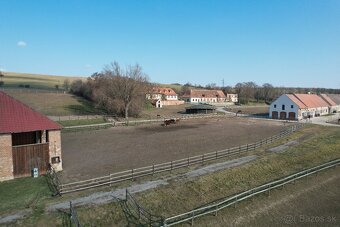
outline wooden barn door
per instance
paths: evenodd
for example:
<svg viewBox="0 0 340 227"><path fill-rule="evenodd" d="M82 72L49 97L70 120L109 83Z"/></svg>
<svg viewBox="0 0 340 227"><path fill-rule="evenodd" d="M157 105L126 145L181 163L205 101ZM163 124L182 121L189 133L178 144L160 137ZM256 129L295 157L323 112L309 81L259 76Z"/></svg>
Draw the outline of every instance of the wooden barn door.
<svg viewBox="0 0 340 227"><path fill-rule="evenodd" d="M295 120L296 119L296 115L295 112L289 112L289 120Z"/></svg>
<svg viewBox="0 0 340 227"><path fill-rule="evenodd" d="M284 119L282 120L286 119L286 112L280 112L280 119Z"/></svg>
<svg viewBox="0 0 340 227"><path fill-rule="evenodd" d="M276 111L272 111L272 119L278 119L278 112Z"/></svg>
<svg viewBox="0 0 340 227"><path fill-rule="evenodd" d="M28 176L31 175L32 168L39 168L39 174L43 174L47 171L49 160L49 146L48 142L43 144L26 145L20 146L13 146L12 150L13 156L13 169L14 177Z"/></svg>

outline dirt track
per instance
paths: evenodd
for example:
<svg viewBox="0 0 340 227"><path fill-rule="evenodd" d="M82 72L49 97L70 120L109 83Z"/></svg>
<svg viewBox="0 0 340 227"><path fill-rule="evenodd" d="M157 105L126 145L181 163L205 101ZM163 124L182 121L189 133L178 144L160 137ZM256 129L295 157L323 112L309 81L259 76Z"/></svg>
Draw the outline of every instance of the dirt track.
<svg viewBox="0 0 340 227"><path fill-rule="evenodd" d="M88 131L77 133L62 133L63 164L64 170L62 174L62 178L63 182L92 178L118 171L150 165L215 151L257 141L275 134L279 133L284 127L282 123L273 121L230 118L224 119L221 118L217 119L206 119L183 121L176 125L172 125L165 127L158 124L152 125L133 127L120 127L94 131Z"/></svg>

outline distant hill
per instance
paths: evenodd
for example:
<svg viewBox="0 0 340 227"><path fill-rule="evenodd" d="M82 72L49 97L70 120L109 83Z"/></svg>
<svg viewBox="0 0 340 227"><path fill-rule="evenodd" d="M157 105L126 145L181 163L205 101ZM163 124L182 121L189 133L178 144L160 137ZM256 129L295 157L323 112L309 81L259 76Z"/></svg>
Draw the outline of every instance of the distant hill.
<svg viewBox="0 0 340 227"><path fill-rule="evenodd" d="M85 77L75 77L61 76L49 75L33 74L23 73L7 72L3 72L4 76L2 80L4 81L4 87L11 88L16 88L23 87L28 84L29 88L38 89L55 89L57 84L61 90L64 81L67 79L71 82L78 79L84 80L87 78Z"/></svg>

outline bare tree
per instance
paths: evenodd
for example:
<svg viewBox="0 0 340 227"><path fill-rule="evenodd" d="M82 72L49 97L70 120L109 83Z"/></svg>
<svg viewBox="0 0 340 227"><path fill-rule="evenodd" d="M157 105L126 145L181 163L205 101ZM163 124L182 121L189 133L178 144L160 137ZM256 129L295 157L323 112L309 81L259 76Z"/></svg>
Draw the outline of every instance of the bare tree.
<svg viewBox="0 0 340 227"><path fill-rule="evenodd" d="M63 83L63 87L65 91L69 91L70 87L70 80L69 79L65 79Z"/></svg>
<svg viewBox="0 0 340 227"><path fill-rule="evenodd" d="M4 83L3 80L4 75L2 71L0 71L0 86L3 86Z"/></svg>
<svg viewBox="0 0 340 227"><path fill-rule="evenodd" d="M147 75L143 73L141 66L137 64L133 66L127 66L125 70L121 68L117 62L114 62L109 65L105 67L102 73L97 74L93 77L94 81L94 97L97 103L109 111L117 110L123 113L127 120L131 112L138 113L144 105L146 94L149 88L149 85Z"/></svg>
<svg viewBox="0 0 340 227"><path fill-rule="evenodd" d="M266 83L262 85L263 95L264 101L267 102L270 100L272 100L274 95L274 89L273 85L269 84L270 83Z"/></svg>

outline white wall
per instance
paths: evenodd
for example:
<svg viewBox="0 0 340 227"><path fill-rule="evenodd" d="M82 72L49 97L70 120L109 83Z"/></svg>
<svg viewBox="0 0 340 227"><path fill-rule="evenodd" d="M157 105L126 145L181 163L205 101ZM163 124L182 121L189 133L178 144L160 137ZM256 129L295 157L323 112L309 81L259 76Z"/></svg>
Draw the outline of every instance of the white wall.
<svg viewBox="0 0 340 227"><path fill-rule="evenodd" d="M286 118L290 117L289 116L289 112L295 112L295 115L296 119L301 119L301 114L299 117L298 112L299 108L298 105L293 102L286 94L282 95L277 99L273 102L271 104L269 110L269 117L272 118L272 113L273 111L277 111L278 113L278 119L280 119L280 112L286 112ZM283 111L282 106L283 105L285 105L285 109ZM276 106L276 107L273 106L277 105ZM293 108L291 107L292 105L293 107Z"/></svg>

